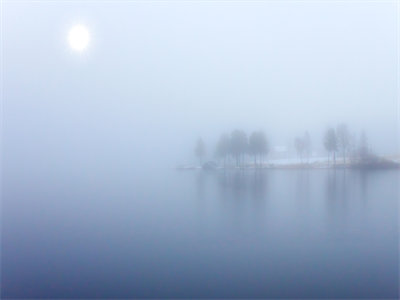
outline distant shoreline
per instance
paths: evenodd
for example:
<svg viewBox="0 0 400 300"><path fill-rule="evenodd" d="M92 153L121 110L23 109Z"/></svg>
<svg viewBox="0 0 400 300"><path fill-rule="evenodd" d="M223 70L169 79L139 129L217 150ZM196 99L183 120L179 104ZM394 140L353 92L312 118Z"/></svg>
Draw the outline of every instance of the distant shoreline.
<svg viewBox="0 0 400 300"><path fill-rule="evenodd" d="M205 164L202 166L189 165L176 167L176 170L182 171L199 170L258 170L273 169L296 170L319 169L356 169L369 170L396 169L400 169L400 163L392 160L381 159L376 161L358 162L352 162L348 163L338 162L336 164L324 162L300 163L278 163L280 164L272 163L266 163L258 165L252 164L247 164L243 166L236 166L230 165L224 166Z"/></svg>

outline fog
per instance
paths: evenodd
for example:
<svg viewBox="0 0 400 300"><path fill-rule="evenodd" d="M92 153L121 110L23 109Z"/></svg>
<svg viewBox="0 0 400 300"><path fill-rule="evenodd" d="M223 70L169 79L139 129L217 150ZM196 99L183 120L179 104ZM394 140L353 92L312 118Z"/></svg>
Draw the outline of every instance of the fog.
<svg viewBox="0 0 400 300"><path fill-rule="evenodd" d="M3 6L3 152L6 172L32 172L47 167L57 173L66 169L108 171L113 169L142 166L150 169L156 166L170 167L195 160L193 150L197 139L202 136L210 154L220 134L238 128L249 133L253 130L264 130L272 146L291 144L296 135L309 131L314 149L322 150L322 133L329 127L344 122L358 136L364 129L374 151L380 154L399 153L397 86L397 30L396 7L394 2L277 2L185 2L181 1L131 2L20 2L6 1ZM89 48L83 53L74 53L67 44L67 30L76 23L86 24L91 34Z"/></svg>
<svg viewBox="0 0 400 300"><path fill-rule="evenodd" d="M399 298L398 212L400 163L398 82L399 58L398 3L390 1L19 1L2 1L2 49L1 280L1 298L297 298L312 299ZM90 40L87 49L68 43L68 32L78 24L88 29ZM294 148L282 161L273 157L274 149ZM223 158L214 156L217 143L224 146ZM358 139L351 149L346 127ZM334 147L347 144L342 153ZM347 151L350 160L339 156ZM299 156L301 146L307 154Z"/></svg>

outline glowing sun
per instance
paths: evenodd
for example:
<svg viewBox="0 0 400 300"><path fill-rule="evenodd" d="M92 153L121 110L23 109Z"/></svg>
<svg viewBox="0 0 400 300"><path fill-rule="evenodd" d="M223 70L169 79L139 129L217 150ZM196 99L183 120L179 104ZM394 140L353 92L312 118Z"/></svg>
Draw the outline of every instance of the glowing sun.
<svg viewBox="0 0 400 300"><path fill-rule="evenodd" d="M81 51L85 50L88 46L90 38L89 32L87 28L83 25L76 25L69 30L68 35L68 42L71 48L76 51Z"/></svg>

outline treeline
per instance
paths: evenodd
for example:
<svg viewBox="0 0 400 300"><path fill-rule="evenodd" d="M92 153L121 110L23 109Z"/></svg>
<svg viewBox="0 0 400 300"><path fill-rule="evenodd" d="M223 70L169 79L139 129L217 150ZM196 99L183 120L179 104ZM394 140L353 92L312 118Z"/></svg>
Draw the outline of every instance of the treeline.
<svg viewBox="0 0 400 300"><path fill-rule="evenodd" d="M225 167L227 158L232 158L235 160L236 166L240 166L244 164L245 159L245 155L250 155L253 157L255 166L259 162L261 163L262 158L268 154L269 150L269 144L266 136L263 131L254 131L248 136L243 130L235 130L228 134L222 134L217 143L214 154L216 158L222 159ZM195 149L195 153L201 165L206 154L205 146L203 140L200 138L197 142Z"/></svg>
<svg viewBox="0 0 400 300"><path fill-rule="evenodd" d="M341 155L345 165L347 158L357 161L364 161L369 159L373 156L369 147L367 137L365 133L366 132L362 132L358 142L355 134L350 132L346 124L342 123L335 128L331 127L326 130L324 135L323 142L325 150L328 152L328 162L332 158L333 163L336 164L336 158L337 154Z"/></svg>
<svg viewBox="0 0 400 300"><path fill-rule="evenodd" d="M262 165L262 160L270 153L270 146L265 133L261 130L252 132L249 136L242 130L235 130L228 134L222 134L219 139L215 147L214 156L223 161L224 167L228 159L233 159L237 167L244 166L246 155L251 156L254 160L254 166ZM335 128L331 127L325 131L322 142L324 147L328 154L328 163L333 162L335 165L337 156L341 156L343 160L344 165L349 158L353 161L362 161L372 157L368 144L367 137L363 131L358 141L355 134L351 132L346 124L342 123ZM313 153L311 138L307 130L302 136L294 137L294 148L301 163L308 162ZM206 154L206 147L201 137L197 142L195 149L195 154L202 166Z"/></svg>
<svg viewBox="0 0 400 300"><path fill-rule="evenodd" d="M298 156L300 159L302 163L303 161L303 159L306 158L308 163L312 150L311 145L311 139L309 134L307 130L302 137L296 137L294 141L294 145Z"/></svg>

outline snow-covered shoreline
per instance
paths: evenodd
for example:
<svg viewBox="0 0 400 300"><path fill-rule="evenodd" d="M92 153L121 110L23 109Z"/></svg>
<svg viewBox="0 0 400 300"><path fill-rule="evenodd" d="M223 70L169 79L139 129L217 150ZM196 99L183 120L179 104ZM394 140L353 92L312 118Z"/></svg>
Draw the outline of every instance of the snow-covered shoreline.
<svg viewBox="0 0 400 300"><path fill-rule="evenodd" d="M175 168L178 170L240 170L277 169L400 169L400 164L398 161L391 159L379 158L369 161L348 161L345 163L340 159L336 160L336 162L328 161L327 157L315 157L310 159L306 162L302 162L297 159L282 159L268 160L270 161L256 164L252 163L247 163L241 166L236 166L230 163L225 165L219 165L213 162L213 164L207 163L202 166L196 165L182 165Z"/></svg>

